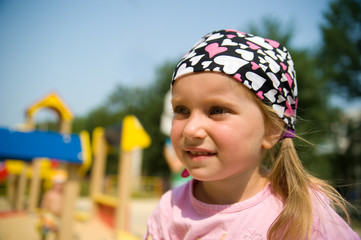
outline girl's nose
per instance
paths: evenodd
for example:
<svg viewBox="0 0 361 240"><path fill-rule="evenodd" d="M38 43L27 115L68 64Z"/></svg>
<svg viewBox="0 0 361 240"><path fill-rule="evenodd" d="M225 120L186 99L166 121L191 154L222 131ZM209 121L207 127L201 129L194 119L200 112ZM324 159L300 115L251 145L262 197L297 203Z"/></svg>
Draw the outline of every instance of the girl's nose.
<svg viewBox="0 0 361 240"><path fill-rule="evenodd" d="M184 137L188 138L189 139L203 139L206 137L205 124L206 122L204 118L201 114L197 113L192 113L188 118L186 123L184 127L183 133Z"/></svg>

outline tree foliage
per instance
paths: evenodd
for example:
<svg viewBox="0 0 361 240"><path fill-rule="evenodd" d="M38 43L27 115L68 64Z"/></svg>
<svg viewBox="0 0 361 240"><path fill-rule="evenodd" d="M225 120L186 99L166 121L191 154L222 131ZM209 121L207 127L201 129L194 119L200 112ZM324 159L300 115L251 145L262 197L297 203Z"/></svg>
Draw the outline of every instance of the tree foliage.
<svg viewBox="0 0 361 240"><path fill-rule="evenodd" d="M321 27L323 39L323 44L319 55L321 67L331 93L339 98L351 101L360 101L361 93L361 0L333 0L325 14L325 22ZM352 117L343 112L343 117L334 122L335 127L330 129L330 136L334 139L334 156L332 159L332 169L333 179L337 182L345 186L341 188L344 195L348 195L350 200L361 197L360 193L361 189L360 186L353 184L361 181L361 164L360 160L361 134L361 124L360 113L357 117ZM358 192L358 197L354 194Z"/></svg>
<svg viewBox="0 0 361 240"><path fill-rule="evenodd" d="M323 37L323 45L321 55L326 77L330 80L330 87L334 93L349 99L360 98L361 96L361 0L336 0L331 3L329 8L325 15L325 22L321 28Z"/></svg>

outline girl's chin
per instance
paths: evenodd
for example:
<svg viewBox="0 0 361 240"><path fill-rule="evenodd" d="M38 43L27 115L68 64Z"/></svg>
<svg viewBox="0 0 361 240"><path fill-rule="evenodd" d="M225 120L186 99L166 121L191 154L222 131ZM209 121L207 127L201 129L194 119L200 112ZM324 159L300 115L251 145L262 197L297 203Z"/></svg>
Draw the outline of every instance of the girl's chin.
<svg viewBox="0 0 361 240"><path fill-rule="evenodd" d="M210 173L205 173L207 172L196 170L190 170L189 172L193 179L200 181L214 181L215 179L215 175Z"/></svg>

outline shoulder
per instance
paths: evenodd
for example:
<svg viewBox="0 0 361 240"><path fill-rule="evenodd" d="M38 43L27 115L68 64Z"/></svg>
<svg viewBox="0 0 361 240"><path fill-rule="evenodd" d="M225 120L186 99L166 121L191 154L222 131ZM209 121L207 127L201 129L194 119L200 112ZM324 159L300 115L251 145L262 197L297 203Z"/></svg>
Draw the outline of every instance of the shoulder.
<svg viewBox="0 0 361 240"><path fill-rule="evenodd" d="M188 204L179 199L185 199L189 189L188 190L191 181L174 189L167 191L161 198L157 206L154 210L147 222L147 231L146 236L151 236L155 239L168 239L164 237L168 235L168 227L167 227L173 218L175 212L179 211L182 207L182 204Z"/></svg>
<svg viewBox="0 0 361 240"><path fill-rule="evenodd" d="M313 239L341 239L360 240L360 237L352 229L340 215L334 210L330 204L330 200L322 193L316 191L311 195L313 206Z"/></svg>
<svg viewBox="0 0 361 240"><path fill-rule="evenodd" d="M186 202L190 197L191 191L192 181L189 181L189 182L170 190L163 194L157 206L163 208L161 207L168 208L177 205L182 202Z"/></svg>
<svg viewBox="0 0 361 240"><path fill-rule="evenodd" d="M183 205L188 203L189 201L190 195L189 197L191 183L192 181L189 182L171 190L170 190L163 194L158 203L151 217L156 217L169 218L174 208L181 208L182 206Z"/></svg>

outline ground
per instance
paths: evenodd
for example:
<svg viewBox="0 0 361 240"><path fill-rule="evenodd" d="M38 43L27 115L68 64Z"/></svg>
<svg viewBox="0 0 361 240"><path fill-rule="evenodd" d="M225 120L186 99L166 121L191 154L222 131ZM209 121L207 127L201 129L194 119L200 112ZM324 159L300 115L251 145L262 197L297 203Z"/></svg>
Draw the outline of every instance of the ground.
<svg viewBox="0 0 361 240"><path fill-rule="evenodd" d="M36 227L38 219L38 215L35 213L20 212L16 213L6 214L4 212L8 211L10 208L5 198L0 198L0 240L40 240L40 237L37 231ZM97 218L88 218L82 221L74 220L74 227L73 240L123 240L116 236L112 229ZM131 234L141 240L146 230L146 221L158 202L158 199L133 199L131 205ZM80 199L77 204L77 209L88 211L90 204L89 199ZM355 231L361 236L361 223L357 223L355 226Z"/></svg>
<svg viewBox="0 0 361 240"><path fill-rule="evenodd" d="M21 212L8 214L4 214L4 212L8 211L10 208L5 198L0 198L0 240L41 240L36 228L38 220L38 215L34 213ZM122 240L117 237L112 229L97 218L88 218L82 221L74 220L73 240ZM131 233L132 235L141 239L146 230L146 223L147 219L155 207L159 199L133 199L131 205ZM86 210L90 205L89 199L80 199L77 204L77 209Z"/></svg>

